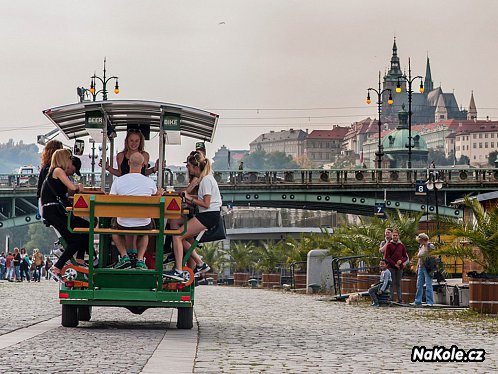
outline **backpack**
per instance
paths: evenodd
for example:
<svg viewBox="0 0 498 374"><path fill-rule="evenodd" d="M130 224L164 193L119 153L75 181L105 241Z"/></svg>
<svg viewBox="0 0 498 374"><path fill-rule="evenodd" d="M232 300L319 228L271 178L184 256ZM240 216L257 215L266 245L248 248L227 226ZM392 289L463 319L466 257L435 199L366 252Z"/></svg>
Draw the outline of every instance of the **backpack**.
<svg viewBox="0 0 498 374"><path fill-rule="evenodd" d="M438 270L439 260L439 258L435 256L427 256L423 261L423 265L429 274L433 274L434 272Z"/></svg>

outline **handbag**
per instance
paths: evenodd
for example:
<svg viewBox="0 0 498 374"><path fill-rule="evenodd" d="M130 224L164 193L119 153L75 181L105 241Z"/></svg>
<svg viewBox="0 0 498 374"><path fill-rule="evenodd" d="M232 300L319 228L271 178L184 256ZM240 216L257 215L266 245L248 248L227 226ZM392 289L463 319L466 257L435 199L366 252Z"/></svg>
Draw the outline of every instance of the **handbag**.
<svg viewBox="0 0 498 374"><path fill-rule="evenodd" d="M206 231L201 238L199 242L202 243L216 241L226 239L226 231L223 217L220 212L219 218L219 222L214 226Z"/></svg>

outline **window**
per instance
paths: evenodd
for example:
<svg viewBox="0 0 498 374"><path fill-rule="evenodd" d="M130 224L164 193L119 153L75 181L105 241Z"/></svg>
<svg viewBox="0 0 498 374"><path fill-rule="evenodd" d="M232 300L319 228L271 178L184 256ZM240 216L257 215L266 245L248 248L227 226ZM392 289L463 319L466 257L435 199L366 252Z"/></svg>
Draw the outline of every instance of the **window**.
<svg viewBox="0 0 498 374"><path fill-rule="evenodd" d="M479 142L479 148L482 148L482 142Z"/></svg>
<svg viewBox="0 0 498 374"><path fill-rule="evenodd" d="M476 149L477 147L476 148L476 143L473 143L473 148Z"/></svg>
<svg viewBox="0 0 498 374"><path fill-rule="evenodd" d="M491 135L491 138L494 138L494 133L489 134Z"/></svg>
<svg viewBox="0 0 498 374"><path fill-rule="evenodd" d="M476 155L474 155L473 157L474 161L476 159Z"/></svg>
<svg viewBox="0 0 498 374"><path fill-rule="evenodd" d="M484 148L488 148L488 142L485 142L485 144Z"/></svg>
<svg viewBox="0 0 498 374"><path fill-rule="evenodd" d="M485 138L488 138L488 133L485 133Z"/></svg>
<svg viewBox="0 0 498 374"><path fill-rule="evenodd" d="M491 142L490 146L492 147L490 148L494 148L494 142Z"/></svg>
<svg viewBox="0 0 498 374"><path fill-rule="evenodd" d="M482 137L482 133L479 133L479 139L483 138Z"/></svg>
<svg viewBox="0 0 498 374"><path fill-rule="evenodd" d="M477 138L476 134L473 134L473 139L476 139Z"/></svg>

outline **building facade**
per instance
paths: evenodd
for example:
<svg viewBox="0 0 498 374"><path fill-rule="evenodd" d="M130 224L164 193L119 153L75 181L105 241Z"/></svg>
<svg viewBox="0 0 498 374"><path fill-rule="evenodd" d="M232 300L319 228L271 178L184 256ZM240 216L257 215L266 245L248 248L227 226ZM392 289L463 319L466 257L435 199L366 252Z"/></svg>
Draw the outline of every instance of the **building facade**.
<svg viewBox="0 0 498 374"><path fill-rule="evenodd" d="M282 130L278 132L272 131L262 134L250 143L250 152L263 151L267 153L278 152L282 152L293 157L295 159L302 158L304 155L304 143L308 133L302 130L297 130L291 129L289 130Z"/></svg>
<svg viewBox="0 0 498 374"><path fill-rule="evenodd" d="M304 144L304 152L307 159L312 165L314 167L320 167L324 165L335 161L336 157L341 154L343 140L349 129L348 127L333 126L332 130L313 130L306 138Z"/></svg>

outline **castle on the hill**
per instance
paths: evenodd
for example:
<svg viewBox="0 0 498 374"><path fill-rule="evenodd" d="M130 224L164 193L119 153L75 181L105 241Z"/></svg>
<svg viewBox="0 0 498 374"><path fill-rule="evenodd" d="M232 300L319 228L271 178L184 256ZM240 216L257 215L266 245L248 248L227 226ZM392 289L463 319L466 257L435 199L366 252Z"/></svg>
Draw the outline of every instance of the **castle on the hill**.
<svg viewBox="0 0 498 374"><path fill-rule="evenodd" d="M469 107L468 111L460 107L453 93L444 93L441 87L434 88L431 72L429 57L427 57L425 77L423 79L423 93L419 92L421 80L415 79L412 84L412 124L432 123L452 119L460 120L473 119L477 118L477 112L475 106ZM400 65L400 60L397 53L397 49L396 40L394 40L392 51L393 51L390 63L390 68L383 78L383 89L391 89L392 96L394 104L389 106L387 102L389 95L387 92L383 95L382 115L384 123L398 123L398 114L401 110L403 105L408 109L408 103L407 82L403 79L399 78L407 74L402 72ZM396 89L398 83L401 87L401 92L397 94ZM417 75L412 73L412 77Z"/></svg>

